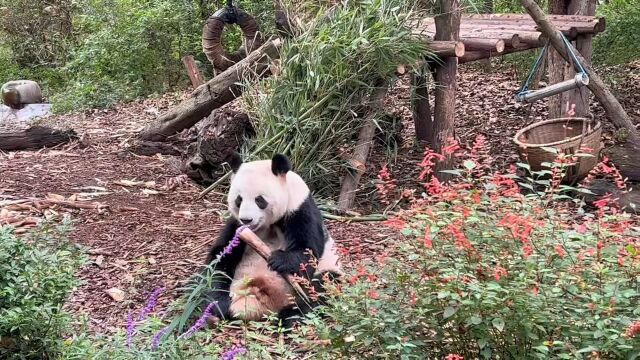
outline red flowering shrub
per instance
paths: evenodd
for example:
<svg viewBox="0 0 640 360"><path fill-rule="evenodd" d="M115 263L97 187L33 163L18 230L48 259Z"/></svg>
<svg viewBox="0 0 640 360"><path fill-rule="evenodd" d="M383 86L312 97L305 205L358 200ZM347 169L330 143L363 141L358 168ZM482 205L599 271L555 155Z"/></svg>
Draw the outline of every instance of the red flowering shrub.
<svg viewBox="0 0 640 360"><path fill-rule="evenodd" d="M413 199L411 206L385 224L400 232L397 239L389 239L390 251L394 252L383 265L374 261L368 266L362 267L329 311L336 322L332 335L341 352L356 354L368 353L380 357L394 356L424 358L518 358L632 358L640 353L640 232L637 219L618 210L613 198L607 197L596 202L597 210L589 213L573 195L584 190L567 187L559 183L568 161L558 161L555 168L520 179L512 168L503 173L492 173L480 138L470 152L463 152L458 145L446 147L462 166L450 172L458 176L446 185L433 178L433 166L445 156L427 151L419 169L426 191L422 197ZM605 163L596 169L608 171L612 168ZM527 195L520 194L521 187L533 190ZM385 171L385 182L390 183L391 175Z"/></svg>

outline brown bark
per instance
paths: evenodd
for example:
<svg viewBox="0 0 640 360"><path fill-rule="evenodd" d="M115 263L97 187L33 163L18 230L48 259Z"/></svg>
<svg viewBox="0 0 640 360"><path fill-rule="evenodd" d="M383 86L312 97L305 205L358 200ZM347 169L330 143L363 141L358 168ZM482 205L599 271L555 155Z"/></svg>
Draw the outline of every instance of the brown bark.
<svg viewBox="0 0 640 360"><path fill-rule="evenodd" d="M198 125L202 125L198 130L196 141L188 147L188 158L184 161L182 169L190 178L199 183L206 184L211 184L218 176L214 176L222 169L221 165L225 162L228 155L235 151L239 151L245 137L254 135L254 131L250 119L246 114L229 109L226 109L213 112L205 121ZM216 175L223 175L223 172Z"/></svg>
<svg viewBox="0 0 640 360"><path fill-rule="evenodd" d="M338 202L338 208L345 211L351 209L354 203L358 184L366 169L366 162L375 136L376 124L375 120L383 106L383 101L388 89L388 84L382 81L377 81L376 88L371 96L368 114L364 119L364 123L359 132L358 139L351 158L349 161L351 169L349 169L343 180Z"/></svg>
<svg viewBox="0 0 640 360"><path fill-rule="evenodd" d="M182 60L193 87L196 88L204 83L204 79L202 75L197 67L193 56L189 55L183 57Z"/></svg>
<svg viewBox="0 0 640 360"><path fill-rule="evenodd" d="M550 47L548 50L547 59L548 78L549 84L555 84L561 82L570 77L572 68L554 48ZM549 114L549 118L559 118L565 116L564 107L566 99L566 94L558 94L547 99ZM549 5L549 14L566 15L567 13L567 0L550 0Z"/></svg>
<svg viewBox="0 0 640 360"><path fill-rule="evenodd" d="M77 135L74 130L56 130L46 127L38 126L34 126L23 131L3 133L0 133L0 150L6 151L29 150L35 150L47 147L51 147L69 142L74 139L77 139Z"/></svg>
<svg viewBox="0 0 640 360"><path fill-rule="evenodd" d="M501 53L505 50L505 41L500 39L473 38L465 38L461 40L466 49L473 51L476 50L484 50Z"/></svg>
<svg viewBox="0 0 640 360"><path fill-rule="evenodd" d="M627 178L632 181L640 182L640 146L636 146L626 143L627 144L616 145L605 149L604 152L608 157L616 166L624 178Z"/></svg>
<svg viewBox="0 0 640 360"><path fill-rule="evenodd" d="M505 49L502 53L487 51L467 51L463 57L458 58L458 63L466 63L493 57L503 56L507 54L525 51L536 48L532 46L526 46L528 47L509 48Z"/></svg>
<svg viewBox="0 0 640 360"><path fill-rule="evenodd" d="M589 113L589 92L584 88L568 91L566 99L571 104L575 104L575 116L584 117ZM571 14L594 16L596 8L596 0L571 0L568 7L568 13ZM576 48L584 58L587 64L591 66L591 61L593 49L592 43L593 35L591 34L580 34L576 40Z"/></svg>
<svg viewBox="0 0 640 360"><path fill-rule="evenodd" d="M242 92L242 86L238 83L243 80L261 78L269 73L270 60L279 58L278 50L282 43L279 38L265 43L262 47L253 52L248 56L195 90L191 96L176 107L159 117L156 122L146 127L139 135L143 140L160 141L182 130L190 127L209 115L212 111L228 103L238 97Z"/></svg>
<svg viewBox="0 0 640 360"><path fill-rule="evenodd" d="M600 77L593 70L590 65L586 64L584 58L574 49L576 56L580 62L584 64L585 68L590 80L588 87L606 111L608 117L618 129L625 129L628 140L635 144L640 144L640 135L624 109L617 100ZM544 13L536 3L532 0L521 0L522 3L532 17L540 27L543 34L550 39L551 45L568 61L570 60L569 55L566 51L561 37L557 30L547 19Z"/></svg>
<svg viewBox="0 0 640 360"><path fill-rule="evenodd" d="M419 75L412 72L411 79L414 95L412 99L413 117L415 129L416 137L420 143L429 141L429 124L432 120L431 109L429 101L428 80L427 75Z"/></svg>
<svg viewBox="0 0 640 360"><path fill-rule="evenodd" d="M179 149L172 145L163 142L143 141L136 141L128 150L128 151L137 155L146 156L153 156L157 154L176 156L180 156L182 153Z"/></svg>
<svg viewBox="0 0 640 360"><path fill-rule="evenodd" d="M441 58L450 57L460 57L464 55L466 50L465 43L458 41L433 41L429 40L428 43L430 49L436 56Z"/></svg>
<svg viewBox="0 0 640 360"><path fill-rule="evenodd" d="M442 148L446 145L447 140L454 137L455 108L458 58L446 58L441 65L436 68L434 79L437 85L435 91L435 105L434 118L429 127L429 145L437 152L441 152ZM435 17L436 27L435 40L458 41L460 32L461 10L460 5L458 0L440 0L440 6L441 14ZM452 161L449 159L438 164L435 169L437 178L443 180L450 177L446 174L438 172L450 168Z"/></svg>

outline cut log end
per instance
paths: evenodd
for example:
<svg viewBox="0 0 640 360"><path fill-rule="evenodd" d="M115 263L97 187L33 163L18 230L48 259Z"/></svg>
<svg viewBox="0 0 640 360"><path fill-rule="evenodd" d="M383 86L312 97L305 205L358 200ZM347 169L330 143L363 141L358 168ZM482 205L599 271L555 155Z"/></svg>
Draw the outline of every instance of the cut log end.
<svg viewBox="0 0 640 360"><path fill-rule="evenodd" d="M465 52L465 44L462 42L456 42L454 49L454 52L456 57L460 57L464 56Z"/></svg>

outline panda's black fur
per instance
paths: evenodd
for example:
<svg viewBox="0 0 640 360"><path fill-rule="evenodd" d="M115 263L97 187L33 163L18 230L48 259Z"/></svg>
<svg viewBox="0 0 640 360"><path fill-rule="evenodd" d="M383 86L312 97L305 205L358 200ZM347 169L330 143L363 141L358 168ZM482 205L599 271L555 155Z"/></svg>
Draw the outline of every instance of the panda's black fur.
<svg viewBox="0 0 640 360"><path fill-rule="evenodd" d="M283 239L283 243L280 248L272 251L272 255L267 264L269 269L283 275L294 274L311 280L316 292L321 295L324 291L323 279L329 278L333 280L340 276L339 268L323 271L313 268L310 264L311 259L308 252L310 249L314 259L320 259L325 253L325 244L330 242L333 247L333 241L326 230L322 216L310 192L304 201L295 209L287 209L286 214L270 225L271 231L281 232ZM217 271L223 272L226 276L218 280L207 296L208 301L217 301L216 316L229 319L233 317L229 310L232 304L231 291L237 266L244 260L247 251L251 251L243 241L229 253L221 258L215 267ZM215 244L210 250L206 261L209 265L223 250L233 238L236 231L241 225L241 220L231 216L226 222ZM284 322L285 326L290 326L297 320L295 315L301 315L315 307L317 303L308 304L296 298L295 303L278 309L278 317ZM276 177L285 176L291 170L288 159L282 155L276 155L271 160L271 171ZM242 163L238 155L234 154L229 161L233 171L237 173ZM305 268L302 264L307 264Z"/></svg>

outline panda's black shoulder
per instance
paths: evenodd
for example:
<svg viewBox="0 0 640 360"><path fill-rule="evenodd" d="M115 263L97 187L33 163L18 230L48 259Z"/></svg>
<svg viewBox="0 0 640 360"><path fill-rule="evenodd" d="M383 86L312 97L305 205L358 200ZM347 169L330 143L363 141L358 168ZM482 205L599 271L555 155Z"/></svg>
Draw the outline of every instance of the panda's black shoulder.
<svg viewBox="0 0 640 360"><path fill-rule="evenodd" d="M324 239L323 224L323 219L320 211L311 194L309 194L303 203L298 208L289 210L285 216L276 223L276 226L280 227L283 231L293 234L306 235L310 235L316 238L320 241Z"/></svg>

